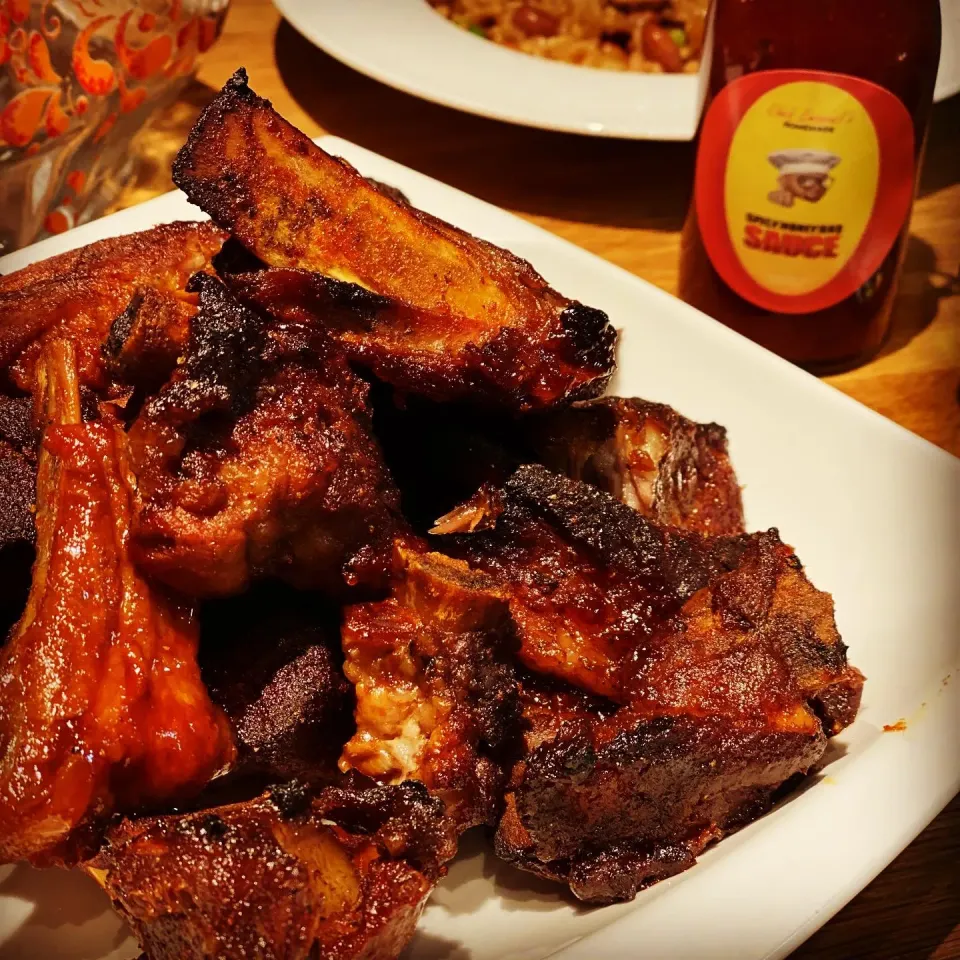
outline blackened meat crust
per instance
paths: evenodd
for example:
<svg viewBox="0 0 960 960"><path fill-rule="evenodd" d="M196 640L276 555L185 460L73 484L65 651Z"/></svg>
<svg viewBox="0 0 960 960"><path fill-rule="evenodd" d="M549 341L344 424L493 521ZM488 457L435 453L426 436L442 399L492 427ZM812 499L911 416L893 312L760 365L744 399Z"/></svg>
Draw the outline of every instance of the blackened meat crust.
<svg viewBox="0 0 960 960"><path fill-rule="evenodd" d="M305 594L278 583L261 584L241 597L207 602L201 611L201 672L214 703L223 709L233 728L239 754L234 770L237 776L271 782L295 779L310 783L331 782L338 776L337 761L344 743L353 732L353 691L343 675L336 614L315 594Z"/></svg>
<svg viewBox="0 0 960 960"><path fill-rule="evenodd" d="M0 393L0 556L5 549L21 544L31 547L36 539L33 506L36 494L36 468L39 434L33 416L33 399L28 396L7 396Z"/></svg>
<svg viewBox="0 0 960 960"><path fill-rule="evenodd" d="M34 506L36 498L37 448L39 437L33 421L32 400L29 396L7 396L0 393L0 582L4 583L0 595L0 644L23 611L29 590L36 535Z"/></svg>
<svg viewBox="0 0 960 960"><path fill-rule="evenodd" d="M677 715L649 718L622 711L610 719L566 724L557 738L536 748L518 769L496 837L497 855L541 876L567 882L577 897L594 903L630 899L643 887L690 866L705 846L768 810L783 784L812 767L823 751L826 739L819 726L797 731L738 727L728 718Z"/></svg>
<svg viewBox="0 0 960 960"><path fill-rule="evenodd" d="M135 549L138 560L151 575L196 596L226 596L242 592L253 579L275 576L300 587L343 596L353 585L382 586L388 571L394 537L405 528L396 492L371 432L366 385L352 373L338 347L320 330L272 321L235 300L217 279L201 274L192 279L190 288L199 294L199 311L191 322L186 354L160 392L148 400L130 430L138 497Z"/></svg>
<svg viewBox="0 0 960 960"><path fill-rule="evenodd" d="M136 291L127 307L114 321L102 349L107 373L111 383L134 387L147 394L157 391L171 374L187 347L192 317L196 311L196 305L185 298L147 286Z"/></svg>
<svg viewBox="0 0 960 960"><path fill-rule="evenodd" d="M616 335L605 314L560 296L527 262L389 196L342 160L328 155L249 89L245 72L239 70L202 114L174 163L174 180L188 196L280 276L247 278L243 295L284 317L311 315L322 323L331 299L343 298L327 277L358 286L387 301L371 311L362 293L355 294L362 311L353 323L334 325L333 332L352 360L396 387L444 401L461 399L476 405L523 411L600 394L613 371Z"/></svg>
<svg viewBox="0 0 960 960"><path fill-rule="evenodd" d="M338 777L337 762L344 744L353 732L353 691L343 674L336 609L315 594L302 593L278 583L259 584L242 596L207 602L201 610L200 625L203 641L199 666L213 702L222 708L232 726L239 754L234 768L236 776L266 784L295 778L306 783L331 783Z"/></svg>
<svg viewBox="0 0 960 960"><path fill-rule="evenodd" d="M593 487L556 475L540 466L530 465L520 468L500 490L482 492L476 500L453 512L434 529L447 535L438 541L442 548L510 585L511 611L520 632L520 660L531 670L545 673L599 695L619 700L622 661L646 642L656 628L698 590L720 574L734 568L750 542L748 537L710 538L683 534L654 524L629 507ZM468 534L456 534L459 529L473 530Z"/></svg>

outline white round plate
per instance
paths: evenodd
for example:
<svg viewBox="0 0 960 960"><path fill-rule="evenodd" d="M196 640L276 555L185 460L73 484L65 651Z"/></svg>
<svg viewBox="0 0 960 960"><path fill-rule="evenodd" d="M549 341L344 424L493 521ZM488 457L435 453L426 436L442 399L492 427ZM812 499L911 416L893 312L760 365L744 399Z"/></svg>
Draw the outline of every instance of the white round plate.
<svg viewBox="0 0 960 960"><path fill-rule="evenodd" d="M942 40L940 62L933 101L938 102L960 92L960 0L941 0L942 24Z"/></svg>
<svg viewBox="0 0 960 960"><path fill-rule="evenodd" d="M640 139L689 140L696 132L703 95L701 75L651 75L586 68L527 55L498 45L458 27L434 11L425 0L273 0L284 17L311 42L358 71L411 94L469 112L526 125L588 135Z"/></svg>
<svg viewBox="0 0 960 960"><path fill-rule="evenodd" d="M377 80L416 96L480 115L531 126L590 135L633 139L688 140L695 135L703 102L705 70L696 75L652 75L591 69L547 60L501 47L458 27L436 13L424 0L273 0L282 15L308 40L349 66ZM944 38L935 99L940 100L960 91L960 0L942 0Z"/></svg>

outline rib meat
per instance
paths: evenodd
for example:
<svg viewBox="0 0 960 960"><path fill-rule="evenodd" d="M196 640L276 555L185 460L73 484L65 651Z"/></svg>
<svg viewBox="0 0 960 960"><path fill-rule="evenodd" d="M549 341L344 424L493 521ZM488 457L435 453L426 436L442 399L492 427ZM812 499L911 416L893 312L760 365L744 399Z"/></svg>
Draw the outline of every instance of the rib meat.
<svg viewBox="0 0 960 960"><path fill-rule="evenodd" d="M74 353L71 343L50 341L38 363L38 385L46 420L38 467L37 556L27 608L0 657L0 821L0 860L72 858L71 846L89 825L118 809L168 800L196 791L234 755L225 720L209 701L195 659L198 627L189 604L151 588L133 567L129 555L130 508L125 437L110 419L82 424Z"/></svg>
<svg viewBox="0 0 960 960"><path fill-rule="evenodd" d="M192 320L196 312L196 297L192 294L175 294L148 286L135 291L129 303L113 322L102 349L108 376L112 382L135 387L145 393L153 393L161 388L187 350Z"/></svg>
<svg viewBox="0 0 960 960"><path fill-rule="evenodd" d="M598 695L621 701L622 665L687 599L724 572L735 568L750 543L750 537L706 538L660 527L624 504L587 485L556 475L535 464L520 468L500 490L485 488L471 501L451 513L434 528L434 534L452 534L470 530L469 535L442 537L442 548L509 585L510 608L520 636L519 659L528 669L555 677Z"/></svg>
<svg viewBox="0 0 960 960"><path fill-rule="evenodd" d="M234 730L239 754L235 770L239 776L275 782L296 778L304 782L328 782L337 775L337 762L343 745L353 733L353 693L343 674L336 611L328 611L317 595L301 593L277 583L259 585L240 597L206 603L201 613L202 645L200 659L202 674L213 701L224 710Z"/></svg>
<svg viewBox="0 0 960 960"><path fill-rule="evenodd" d="M196 813L126 821L110 832L103 850L84 867L102 886L135 933L148 960L210 960L214 958L262 957L266 960L395 960L411 936L424 904L456 848L449 824L443 817L441 805L413 783L398 787L326 788L310 796L295 785L277 789L251 801Z"/></svg>
<svg viewBox="0 0 960 960"><path fill-rule="evenodd" d="M100 347L117 315L125 309L138 287L147 286L182 296L187 281L195 272L206 269L226 237L215 225L205 222L162 225L141 233L104 240L29 266L16 273L0 277L0 368L11 367L10 376L20 389L31 390L34 379L34 367L43 344L52 339L72 340L77 354L80 383L96 387L106 386Z"/></svg>
<svg viewBox="0 0 960 960"><path fill-rule="evenodd" d="M613 370L615 334L604 313L560 296L525 261L393 198L364 179L347 163L324 152L251 91L240 69L203 113L174 163L174 179L187 195L267 265L282 269L234 281L244 296L287 318L321 317L352 359L396 387L442 400L455 399L518 410L533 409L600 393Z"/></svg>
<svg viewBox="0 0 960 960"><path fill-rule="evenodd" d="M609 719L589 717L563 724L555 739L542 744L516 765L506 796L506 810L496 832L495 847L500 857L529 872L568 884L576 897L595 904L631 899L639 889L691 866L705 846L764 814L787 785L812 768L825 750L825 735L815 718L795 727L743 726L728 715L701 716L691 712L638 717L625 707Z"/></svg>
<svg viewBox="0 0 960 960"><path fill-rule="evenodd" d="M698 424L688 420L668 406L637 399L605 398L581 402L531 420L525 433L537 461L572 478L593 484L659 523L709 535L731 535L744 532L740 489L727 452L726 431L717 424Z"/></svg>
<svg viewBox="0 0 960 960"><path fill-rule="evenodd" d="M716 424L694 424L667 406L636 399L604 397L521 417L497 416L459 404L438 404L412 397L377 397L375 423L389 465L401 491L404 511L414 524L431 526L435 519L472 495L482 484L502 485L521 464L542 463L551 470L598 487L662 525L709 535L731 535L744 532L740 489L727 452L725 429Z"/></svg>
<svg viewBox="0 0 960 960"><path fill-rule="evenodd" d="M705 845L761 814L790 780L807 772L823 754L827 738L854 720L864 678L849 664L834 622L832 599L809 584L795 555L773 531L749 536L703 538L662 528L600 491L529 465L516 473L501 491L487 490L446 520L440 529L473 531L443 538L451 551L493 576L507 593L520 638L521 702L526 729L524 754L514 765L496 838L497 853L525 869L569 883L576 896L594 902L631 898L638 888L690 865Z"/></svg>
<svg viewBox="0 0 960 960"><path fill-rule="evenodd" d="M344 748L341 769L354 769L387 784L416 778L442 799L459 829L495 821L505 778L504 761L518 731L517 688L508 658L512 635L506 602L489 577L443 555L420 552L398 548L399 575L391 596L386 600L353 606L345 611L342 633L346 676L354 683L357 697L356 732Z"/></svg>
<svg viewBox="0 0 960 960"><path fill-rule="evenodd" d="M161 391L147 402L129 431L137 486L136 557L146 571L160 580L198 596L224 596L242 592L255 577L281 577L296 586L340 594L354 584L378 585L386 578L394 536L404 528L396 493L370 431L365 384L352 374L338 347L319 329L272 321L235 301L215 278L200 273L189 288L199 294L199 310L192 322L185 356Z"/></svg>
<svg viewBox="0 0 960 960"><path fill-rule="evenodd" d="M515 766L496 840L499 855L534 873L568 882L577 897L595 902L632 898L637 889L689 866L707 844L762 814L796 777L808 771L821 757L827 739L852 722L857 711L863 679L848 663L833 621L832 603L806 580L793 555L772 533L756 536L737 567L695 594L624 667L624 705L618 709L574 691L544 693L533 680L523 683L523 712L528 724L527 755Z"/></svg>

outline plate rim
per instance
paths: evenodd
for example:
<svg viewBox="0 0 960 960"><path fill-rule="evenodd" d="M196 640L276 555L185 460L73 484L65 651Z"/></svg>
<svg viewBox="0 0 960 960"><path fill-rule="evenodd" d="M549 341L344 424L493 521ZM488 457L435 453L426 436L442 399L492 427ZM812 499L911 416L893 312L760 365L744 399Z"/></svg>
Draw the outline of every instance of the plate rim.
<svg viewBox="0 0 960 960"><path fill-rule="evenodd" d="M677 94L692 101L692 107L684 102L682 112L665 111L658 128L627 124L604 124L584 118L561 120L536 115L528 110L516 110L497 102L485 102L472 96L452 93L440 84L432 88L412 80L402 71L379 64L367 57L357 55L352 45L340 43L326 35L320 35L311 20L310 15L322 17L325 9L340 3L342 9L350 9L350 0L324 0L303 12L304 0L271 0L282 17L310 43L351 68L377 81L423 100L472 114L517 125L579 135L613 139L670 141L691 141L696 133L705 92L705 74L703 66L694 74L668 75L610 71L589 68L533 56L499 46L460 29L429 8L425 0L394 0L428 23L431 40L441 41L445 37L465 51L472 50L477 62L491 72L503 69L516 75L517 81L548 76L569 85L586 98L594 86L597 98L619 86L619 92L641 98L646 84L670 84ZM443 76L448 84L451 78L448 74Z"/></svg>
<svg viewBox="0 0 960 960"><path fill-rule="evenodd" d="M495 95L490 101L449 91L450 72L439 74L432 86L411 79L404 70L388 67L356 52L355 47L318 32L310 17L324 17L324 9L352 9L359 0L271 0L280 14L307 42L364 75L420 99L474 115L528 127L601 138L685 142L696 137L706 93L709 50L695 74L671 75L605 71L532 56L467 35L431 10L419 11L419 7L427 7L426 0L392 0L410 11L428 25L430 15L437 21L428 31L438 44L443 33L464 51L472 50L472 56L491 73L502 68L517 75L519 81L549 74L585 94L594 86L596 100L619 85L621 92L642 99L645 87L662 99L664 84L670 84L675 96L684 98L678 109L662 113L654 123L603 123L585 118L558 120L529 109L514 110ZM960 92L960 0L940 0L943 35L940 64L932 102L936 104ZM710 43L714 5L711 1L706 49ZM944 72L944 52L950 50L950 74ZM446 34L445 27L465 35Z"/></svg>

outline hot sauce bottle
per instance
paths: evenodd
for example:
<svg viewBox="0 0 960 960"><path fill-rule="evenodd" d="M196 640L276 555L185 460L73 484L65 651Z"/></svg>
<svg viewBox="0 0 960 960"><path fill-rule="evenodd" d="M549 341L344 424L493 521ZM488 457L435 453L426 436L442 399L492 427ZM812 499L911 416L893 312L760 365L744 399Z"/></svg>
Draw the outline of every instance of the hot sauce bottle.
<svg viewBox="0 0 960 960"><path fill-rule="evenodd" d="M820 373L851 367L875 354L886 335L904 249L936 77L940 46L940 0L806 0L802 5L775 0L718 0L708 92L699 138L693 197L683 232L679 295L691 304L788 359Z"/></svg>

